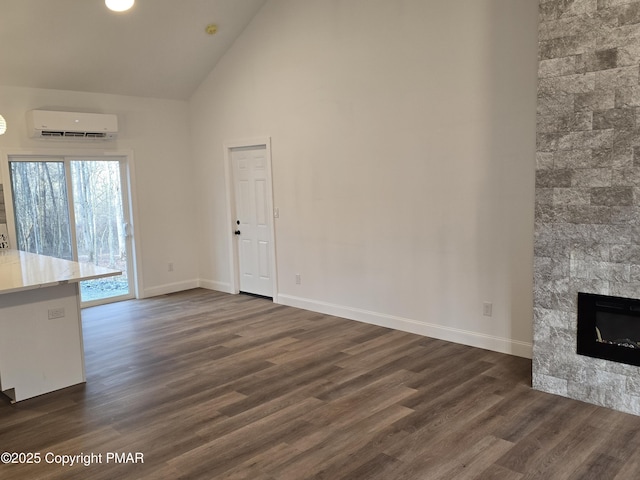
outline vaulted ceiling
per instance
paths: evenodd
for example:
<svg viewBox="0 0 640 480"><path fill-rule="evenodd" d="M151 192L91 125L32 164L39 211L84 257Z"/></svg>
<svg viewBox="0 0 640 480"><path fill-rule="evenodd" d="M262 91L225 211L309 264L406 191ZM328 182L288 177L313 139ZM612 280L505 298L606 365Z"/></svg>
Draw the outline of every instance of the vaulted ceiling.
<svg viewBox="0 0 640 480"><path fill-rule="evenodd" d="M103 0L0 0L0 85L67 90L186 100L214 67L262 6L266 0L138 0L128 13L114 13L106 8ZM208 24L217 24L218 30L215 35L208 35L205 30Z"/></svg>

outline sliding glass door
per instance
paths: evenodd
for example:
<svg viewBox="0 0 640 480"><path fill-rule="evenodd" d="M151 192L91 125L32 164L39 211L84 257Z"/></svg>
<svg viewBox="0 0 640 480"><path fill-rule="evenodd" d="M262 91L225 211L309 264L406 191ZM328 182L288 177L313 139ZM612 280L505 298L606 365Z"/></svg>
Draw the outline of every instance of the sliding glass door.
<svg viewBox="0 0 640 480"><path fill-rule="evenodd" d="M81 298L84 306L133 297L131 250L128 190L125 159L57 158L47 157L37 158L11 157L9 163L17 246L21 250L118 269L123 272L120 276L81 282Z"/></svg>

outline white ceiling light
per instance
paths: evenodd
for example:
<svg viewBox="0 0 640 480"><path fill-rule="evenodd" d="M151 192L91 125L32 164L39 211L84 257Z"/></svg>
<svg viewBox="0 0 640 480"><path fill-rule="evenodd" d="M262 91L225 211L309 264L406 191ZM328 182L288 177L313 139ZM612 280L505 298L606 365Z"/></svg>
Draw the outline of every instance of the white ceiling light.
<svg viewBox="0 0 640 480"><path fill-rule="evenodd" d="M105 0L105 4L110 10L118 12L122 12L130 9L134 5L135 0Z"/></svg>
<svg viewBox="0 0 640 480"><path fill-rule="evenodd" d="M6 122L3 116L1 114L0 117L0 135L3 135L6 131Z"/></svg>

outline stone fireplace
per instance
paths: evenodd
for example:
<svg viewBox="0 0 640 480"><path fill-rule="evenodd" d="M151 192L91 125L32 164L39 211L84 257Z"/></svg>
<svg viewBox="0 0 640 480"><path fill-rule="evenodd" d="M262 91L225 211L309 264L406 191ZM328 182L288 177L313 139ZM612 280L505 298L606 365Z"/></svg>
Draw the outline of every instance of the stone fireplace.
<svg viewBox="0 0 640 480"><path fill-rule="evenodd" d="M579 292L640 300L640 0L540 0L538 109L537 118L536 218L534 262L534 318L533 385L536 389L640 415L640 366L577 354L577 313Z"/></svg>

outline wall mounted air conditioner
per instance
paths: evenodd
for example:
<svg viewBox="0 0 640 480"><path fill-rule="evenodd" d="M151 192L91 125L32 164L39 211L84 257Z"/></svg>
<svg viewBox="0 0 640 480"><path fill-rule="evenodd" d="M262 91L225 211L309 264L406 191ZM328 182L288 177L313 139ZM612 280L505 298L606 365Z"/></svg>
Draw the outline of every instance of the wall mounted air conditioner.
<svg viewBox="0 0 640 480"><path fill-rule="evenodd" d="M69 140L77 139L90 140L112 140L117 137L118 129L117 115L111 114L85 113L41 110L32 110L27 113L27 124L29 136L33 138Z"/></svg>

